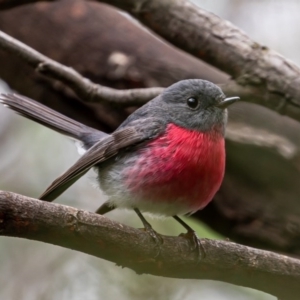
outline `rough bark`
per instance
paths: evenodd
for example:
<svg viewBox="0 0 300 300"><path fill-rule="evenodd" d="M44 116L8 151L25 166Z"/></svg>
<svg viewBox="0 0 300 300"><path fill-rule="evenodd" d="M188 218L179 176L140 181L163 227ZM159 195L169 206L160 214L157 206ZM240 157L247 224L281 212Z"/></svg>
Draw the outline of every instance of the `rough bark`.
<svg viewBox="0 0 300 300"><path fill-rule="evenodd" d="M211 279L254 288L274 295L280 298L288 300L298 299L300 288L299 284L300 276L300 261L295 259L269 252L239 245L231 242L202 239L201 243L205 252L199 262L195 251L191 250L189 242L184 236L174 237L162 236L163 242L158 256L157 253L158 249L150 236L142 230L132 228L110 220L105 217L96 214L57 204L44 202L8 192L0 192L0 235L19 237L50 243L86 253L114 262L120 266L130 268L140 274L145 273L161 276L177 278Z"/></svg>

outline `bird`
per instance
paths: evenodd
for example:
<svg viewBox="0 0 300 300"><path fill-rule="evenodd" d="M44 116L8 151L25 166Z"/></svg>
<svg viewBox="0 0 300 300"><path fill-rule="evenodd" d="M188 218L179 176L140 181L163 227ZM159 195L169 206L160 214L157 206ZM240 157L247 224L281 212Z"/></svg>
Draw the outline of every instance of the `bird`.
<svg viewBox="0 0 300 300"><path fill-rule="evenodd" d="M98 175L97 180L101 189L106 195L108 199L95 213L104 214L116 208L124 208L134 210L142 221L145 229L158 244L160 237L145 218L143 212L168 217L172 217L177 221L187 230L186 234L199 249L199 240L194 230L178 216L191 214L205 207L213 198L220 187L224 176L225 166L225 143L224 138L227 121L227 107L240 99L239 97L227 97L218 86L211 82L199 79L186 79L173 84L167 88L159 95L136 110L113 132L109 134L87 126L57 112L42 104L24 96L13 93L1 94L0 102L21 115L78 141L82 144L85 152L70 168L55 180L42 194L38 199L51 202L59 196L90 169L94 167Z"/></svg>

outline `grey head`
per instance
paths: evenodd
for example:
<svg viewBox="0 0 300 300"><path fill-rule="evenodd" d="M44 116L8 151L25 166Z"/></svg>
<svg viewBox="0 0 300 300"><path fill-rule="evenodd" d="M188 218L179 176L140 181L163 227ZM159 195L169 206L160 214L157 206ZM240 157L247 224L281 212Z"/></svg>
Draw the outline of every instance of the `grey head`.
<svg viewBox="0 0 300 300"><path fill-rule="evenodd" d="M215 130L224 135L224 132L227 120L227 111L226 107L240 99L236 97L227 98L219 87L209 81L197 79L189 79L180 81L170 86L160 95L139 109L128 118L121 126L123 126L138 118L153 117L161 119L167 124L172 123L182 127L203 132Z"/></svg>

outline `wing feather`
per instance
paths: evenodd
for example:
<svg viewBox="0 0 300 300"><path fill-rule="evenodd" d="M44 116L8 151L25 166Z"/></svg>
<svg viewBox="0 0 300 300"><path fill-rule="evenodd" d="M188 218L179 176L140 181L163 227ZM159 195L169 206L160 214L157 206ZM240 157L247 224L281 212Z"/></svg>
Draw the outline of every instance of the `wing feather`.
<svg viewBox="0 0 300 300"><path fill-rule="evenodd" d="M39 198L39 199L47 201L52 201L65 191L70 186L82 176L91 168L96 165L118 154L119 150L124 148L138 143L144 140L143 134L139 132L133 127L127 127L117 131L111 135L101 140L92 147L71 167L64 173L53 182Z"/></svg>

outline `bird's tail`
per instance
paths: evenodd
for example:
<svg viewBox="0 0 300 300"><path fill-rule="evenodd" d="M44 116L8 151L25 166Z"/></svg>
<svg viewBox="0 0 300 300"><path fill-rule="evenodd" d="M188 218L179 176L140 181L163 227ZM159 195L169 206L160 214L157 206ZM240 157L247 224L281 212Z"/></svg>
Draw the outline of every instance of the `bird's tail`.
<svg viewBox="0 0 300 300"><path fill-rule="evenodd" d="M15 111L19 114L25 117L41 124L47 127L77 140L83 141L84 144L88 144L93 141L86 141L87 138L92 139L99 140L102 136L107 134L87 126L63 115L42 104L24 96L8 93L10 94L0 94L0 102L11 109Z"/></svg>

